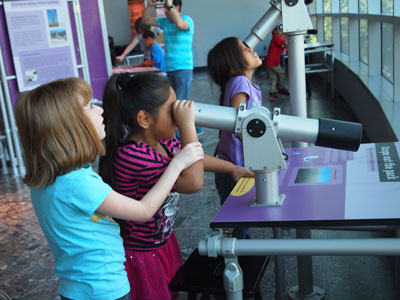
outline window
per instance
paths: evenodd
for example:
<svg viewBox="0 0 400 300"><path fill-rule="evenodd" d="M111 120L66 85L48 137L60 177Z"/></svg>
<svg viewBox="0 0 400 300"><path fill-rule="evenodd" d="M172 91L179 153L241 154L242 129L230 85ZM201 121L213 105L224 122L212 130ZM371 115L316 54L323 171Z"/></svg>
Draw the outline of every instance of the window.
<svg viewBox="0 0 400 300"><path fill-rule="evenodd" d="M381 10L382 14L389 15L393 15L393 0L381 0Z"/></svg>
<svg viewBox="0 0 400 300"><path fill-rule="evenodd" d="M360 60L365 63L368 64L368 23L367 19L360 19L359 24L359 46Z"/></svg>
<svg viewBox="0 0 400 300"><path fill-rule="evenodd" d="M382 75L391 82L393 83L393 64L394 60L393 43L393 24L391 23L387 23L383 22L382 25L382 33L381 31L382 37L381 43L382 59Z"/></svg>
<svg viewBox="0 0 400 300"><path fill-rule="evenodd" d="M340 26L341 44L341 52L342 52L349 55L349 33L348 35L349 29L349 21L347 17L342 17L340 20Z"/></svg>
<svg viewBox="0 0 400 300"><path fill-rule="evenodd" d="M326 13L332 13L332 0L324 0L323 3L323 12Z"/></svg>
<svg viewBox="0 0 400 300"><path fill-rule="evenodd" d="M311 16L311 14L316 14L316 1L313 1L313 2L307 5L308 12Z"/></svg>
<svg viewBox="0 0 400 300"><path fill-rule="evenodd" d="M312 43L316 43L318 41L317 38L317 34L310 34L309 37L309 42ZM316 18L317 20L316 16L311 16L311 21L314 29L317 29L317 23Z"/></svg>
<svg viewBox="0 0 400 300"><path fill-rule="evenodd" d="M340 0L340 12L343 13L347 13L349 12L348 1L349 0Z"/></svg>
<svg viewBox="0 0 400 300"><path fill-rule="evenodd" d="M331 42L333 41L332 32L332 18L330 17L324 17L324 40L327 41Z"/></svg>
<svg viewBox="0 0 400 300"><path fill-rule="evenodd" d="M359 0L359 13L367 14L368 12L368 0Z"/></svg>

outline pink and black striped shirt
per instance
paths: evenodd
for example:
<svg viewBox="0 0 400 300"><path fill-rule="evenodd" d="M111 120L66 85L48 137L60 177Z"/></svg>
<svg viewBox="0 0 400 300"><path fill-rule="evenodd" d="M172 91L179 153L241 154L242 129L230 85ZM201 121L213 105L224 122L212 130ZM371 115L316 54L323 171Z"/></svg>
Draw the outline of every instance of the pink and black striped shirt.
<svg viewBox="0 0 400 300"><path fill-rule="evenodd" d="M140 142L130 141L118 149L116 154L114 166L114 173L116 186L119 193L137 200L141 200L144 196L157 182L169 164L177 150L181 148L180 143L174 139L159 141L160 145L164 148L168 155L168 157L162 155L152 147L146 144ZM121 220L117 220L121 228L121 235L123 239L125 248L132 250L143 250L160 247L167 242L172 232L179 205L179 194L175 192L174 187L158 211L151 219L146 222L137 222Z"/></svg>

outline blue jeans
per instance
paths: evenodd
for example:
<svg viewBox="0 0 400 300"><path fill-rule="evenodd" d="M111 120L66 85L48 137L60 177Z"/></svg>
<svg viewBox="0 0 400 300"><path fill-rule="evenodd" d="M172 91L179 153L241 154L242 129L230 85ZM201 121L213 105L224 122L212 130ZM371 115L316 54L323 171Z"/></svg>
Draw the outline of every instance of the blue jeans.
<svg viewBox="0 0 400 300"><path fill-rule="evenodd" d="M167 72L167 76L170 83L176 94L176 98L179 100L189 100L190 98L190 88L193 76L193 70L189 69L185 69L183 70L179 70ZM201 133L203 132L203 128L201 127L196 127L196 130L197 134ZM176 137L179 141L180 139L179 131L178 130L177 133Z"/></svg>
<svg viewBox="0 0 400 300"><path fill-rule="evenodd" d="M215 183L219 196L220 196L221 204L222 205L228 197L235 186L236 184L230 175L221 173L215 173ZM234 228L232 236L235 237L239 239L250 239L251 232L250 228Z"/></svg>
<svg viewBox="0 0 400 300"><path fill-rule="evenodd" d="M177 70L169 72L167 72L167 76L170 83L176 94L176 98L179 100L188 100L190 95L190 88L193 76L193 70L189 69L185 69L183 70Z"/></svg>

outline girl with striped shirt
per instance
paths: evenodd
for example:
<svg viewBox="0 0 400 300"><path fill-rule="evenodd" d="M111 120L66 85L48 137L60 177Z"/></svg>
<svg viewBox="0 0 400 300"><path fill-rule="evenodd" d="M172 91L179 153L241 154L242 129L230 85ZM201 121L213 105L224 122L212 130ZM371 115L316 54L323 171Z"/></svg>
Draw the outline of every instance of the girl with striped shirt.
<svg viewBox="0 0 400 300"><path fill-rule="evenodd" d="M177 101L175 93L165 77L153 73L143 73L132 76L128 74L121 74L112 76L106 86L103 97L104 119L106 127L106 155L100 161L100 174L104 180L121 193L135 199L141 199L158 181L177 152L187 144L198 141L194 119L194 102L186 100ZM229 162L210 156L205 156L204 160L197 162L180 174L174 186L158 211L146 222L132 222L119 220L127 260L125 264L131 287L131 299L149 299L158 300L173 299L178 295L168 289L168 284L183 261L173 229L179 206L179 193L195 193L203 187L204 170L228 173L236 180L243 176L251 174ZM177 128L181 134L181 143L174 138Z"/></svg>

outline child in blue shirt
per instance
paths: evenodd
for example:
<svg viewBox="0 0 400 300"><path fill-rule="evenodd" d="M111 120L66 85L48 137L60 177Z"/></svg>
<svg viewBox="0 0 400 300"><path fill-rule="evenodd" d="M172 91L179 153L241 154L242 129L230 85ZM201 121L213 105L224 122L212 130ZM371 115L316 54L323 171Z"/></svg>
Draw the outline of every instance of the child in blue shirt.
<svg viewBox="0 0 400 300"><path fill-rule="evenodd" d="M145 222L158 210L182 171L204 157L200 143L190 143L176 154L159 180L140 201L122 195L116 192L93 171L90 164L94 162L99 154L104 154L104 147L101 140L105 137L102 108L91 103L92 92L88 83L79 78L67 78L45 84L22 96L16 101L16 118L27 170L23 182L30 186L32 203L37 217L56 262L55 272L59 280L58 292L62 299L87 300L130 300L130 287L124 265L125 259L124 249L119 226L112 217L129 220Z"/></svg>
<svg viewBox="0 0 400 300"><path fill-rule="evenodd" d="M140 65L145 66L153 66L157 68L162 70L165 74L166 72L164 52L164 51L159 43L158 44L155 38L155 35L151 30L147 30L143 32L143 39L146 46L149 50L150 56L150 60L146 60Z"/></svg>

